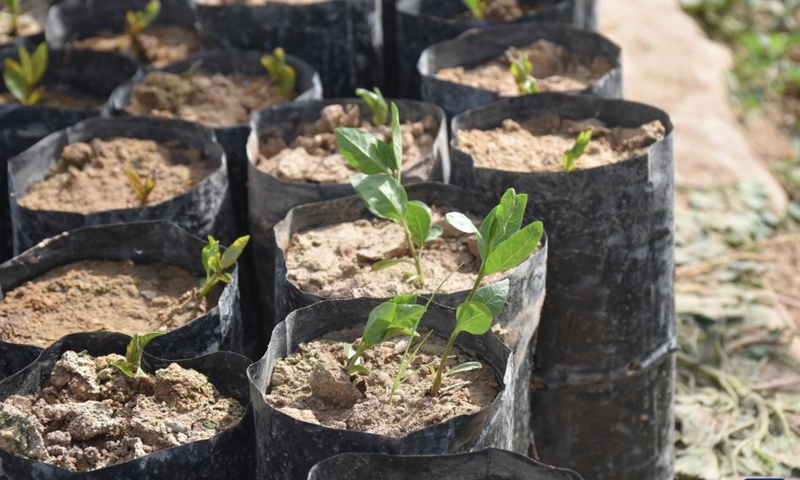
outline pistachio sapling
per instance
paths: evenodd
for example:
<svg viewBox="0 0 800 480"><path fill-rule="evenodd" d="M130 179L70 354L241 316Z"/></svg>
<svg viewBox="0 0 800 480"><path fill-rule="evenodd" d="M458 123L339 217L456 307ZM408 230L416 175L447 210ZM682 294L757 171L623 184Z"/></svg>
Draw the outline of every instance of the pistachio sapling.
<svg viewBox="0 0 800 480"><path fill-rule="evenodd" d="M129 38L130 48L139 61L144 63L148 63L149 59L145 50L138 36L147 29L158 17L161 11L161 4L159 0L150 0L143 10L139 11L127 11L126 16L126 32Z"/></svg>
<svg viewBox="0 0 800 480"><path fill-rule="evenodd" d="M150 341L165 334L160 332L153 332L141 336L136 333L127 346L125 359L112 362L111 365L115 367L125 375L133 379L147 378L147 374L141 369L141 360L144 349Z"/></svg>
<svg viewBox="0 0 800 480"><path fill-rule="evenodd" d="M144 206L148 204L150 194L155 187L157 172L154 172L143 180L139 174L134 170L130 168L126 168L125 171L126 176L133 191L139 201L141 206Z"/></svg>
<svg viewBox="0 0 800 480"><path fill-rule="evenodd" d="M539 93L540 91L538 83L532 75L533 66L527 53L523 51L518 58L511 60L510 68L510 72L514 78L519 90L520 94L532 94Z"/></svg>
<svg viewBox="0 0 800 480"><path fill-rule="evenodd" d="M578 135L576 140L572 147L564 152L563 157L563 168L565 172L571 172L575 170L577 161L586 151L591 141L593 132L592 129L588 129L583 131Z"/></svg>
<svg viewBox="0 0 800 480"><path fill-rule="evenodd" d="M19 62L9 58L5 58L3 76L5 85L10 93L23 105L31 106L37 104L41 99L45 89L37 86L42 79L47 69L48 61L47 43L42 42L31 55L23 46L18 47Z"/></svg>
<svg viewBox="0 0 800 480"><path fill-rule="evenodd" d="M407 247L416 272L407 276L407 282L416 284L420 289L425 285L422 264L422 253L426 244L441 236L442 228L431 224L431 209L422 202L414 200L409 201L405 190L401 183L402 159L403 149L398 110L396 105L392 103L391 137L393 142L391 146L363 130L350 128L336 128L336 135L338 147L343 156L359 173L351 175L351 183L369 211L375 216L392 221L402 227ZM373 265L373 271L391 267L408 261L394 258L382 260Z"/></svg>
<svg viewBox="0 0 800 480"><path fill-rule="evenodd" d="M288 96L294 91L296 82L296 73L294 68L286 63L286 56L285 51L279 47L274 49L272 55L265 55L261 57L261 63L268 72L271 77L277 82L276 90L283 96Z"/></svg>
<svg viewBox="0 0 800 480"><path fill-rule="evenodd" d="M219 242L211 236L208 237L208 243L202 250L202 262L206 275L201 284L201 288L197 295L198 300L204 298L214 286L221 282L228 284L232 279L231 274L225 271L234 266L249 241L249 235L237 239L222 254Z"/></svg>
<svg viewBox="0 0 800 480"><path fill-rule="evenodd" d="M467 7L475 20L485 20L485 11L487 7L487 0L462 0L463 4Z"/></svg>
<svg viewBox="0 0 800 480"><path fill-rule="evenodd" d="M12 37L18 34L18 22L20 11L20 6L21 0L4 0L9 13L10 19L10 24L9 33Z"/></svg>
<svg viewBox="0 0 800 480"><path fill-rule="evenodd" d="M373 92L359 87L355 92L356 96L365 101L372 111L373 115L372 120L374 126L379 127L384 125L387 123L389 116L389 109L387 101L378 87L374 87Z"/></svg>

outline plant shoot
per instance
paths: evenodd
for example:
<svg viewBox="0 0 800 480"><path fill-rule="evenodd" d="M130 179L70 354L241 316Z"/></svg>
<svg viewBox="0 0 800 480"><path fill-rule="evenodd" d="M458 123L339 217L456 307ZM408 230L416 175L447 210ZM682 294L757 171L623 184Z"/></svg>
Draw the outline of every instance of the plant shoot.
<svg viewBox="0 0 800 480"><path fill-rule="evenodd" d="M10 28L9 32L10 36L16 36L18 33L18 22L20 11L20 6L21 0L5 0L5 3L10 16Z"/></svg>
<svg viewBox="0 0 800 480"><path fill-rule="evenodd" d="M139 201L141 206L144 206L148 204L150 194L155 187L157 172L154 172L145 179L143 180L139 174L134 170L130 168L126 168L125 171L126 176L133 191Z"/></svg>
<svg viewBox="0 0 800 480"><path fill-rule="evenodd" d="M219 242L211 236L208 237L208 243L202 250L202 262L206 275L201 284L201 288L197 295L198 300L204 298L214 286L221 282L227 284L232 280L231 274L225 271L234 266L249 241L249 235L236 239L231 246L222 253Z"/></svg>
<svg viewBox="0 0 800 480"><path fill-rule="evenodd" d="M147 344L152 340L165 334L159 332L153 332L141 336L136 333L127 346L125 359L112 362L112 365L128 377L136 379L147 378L148 376L141 368L141 360L143 352Z"/></svg>
<svg viewBox="0 0 800 480"><path fill-rule="evenodd" d="M469 10L474 19L481 21L485 19L485 11L487 7L487 3L486 0L462 0L463 3Z"/></svg>
<svg viewBox="0 0 800 480"><path fill-rule="evenodd" d="M48 55L47 44L43 41L31 55L22 45L18 50L20 62L10 58L5 59L3 76L5 84L8 90L21 104L29 106L37 104L41 99L44 92L43 87L37 87L46 72L48 63Z"/></svg>
<svg viewBox="0 0 800 480"><path fill-rule="evenodd" d="M538 83L532 75L533 67L529 57L527 53L523 51L517 59L511 59L510 72L513 76L521 94L532 94L539 93L540 91Z"/></svg>
<svg viewBox="0 0 800 480"><path fill-rule="evenodd" d="M389 108L386 100L378 87L374 87L373 92L359 87L355 92L356 96L364 100L373 112L372 122L375 127L386 125L389 117Z"/></svg>
<svg viewBox="0 0 800 480"><path fill-rule="evenodd" d="M265 55L261 57L261 62L264 67L272 78L276 81L277 85L276 90L283 96L288 96L294 91L296 82L296 74L295 69L286 63L286 57L284 49L279 47L274 49L272 55Z"/></svg>
<svg viewBox="0 0 800 480"><path fill-rule="evenodd" d="M563 170L566 172L571 172L575 170L577 161L586 151L591 141L593 132L592 129L587 129L579 134L575 142L572 147L564 152L563 157Z"/></svg>
<svg viewBox="0 0 800 480"><path fill-rule="evenodd" d="M126 31L129 38L130 48L139 61L145 63L149 63L149 59L145 50L138 36L147 29L158 17L161 11L161 4L159 0L150 0L142 11L127 11L126 16Z"/></svg>

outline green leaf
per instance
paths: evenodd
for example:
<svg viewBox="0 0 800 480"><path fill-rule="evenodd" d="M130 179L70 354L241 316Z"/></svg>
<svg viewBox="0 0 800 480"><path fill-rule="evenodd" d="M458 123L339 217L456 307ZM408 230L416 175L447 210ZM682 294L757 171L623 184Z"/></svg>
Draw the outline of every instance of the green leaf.
<svg viewBox="0 0 800 480"><path fill-rule="evenodd" d="M371 268L372 271L379 271L393 267L401 263L407 263L402 259L398 259L394 258L390 259L381 260L373 264Z"/></svg>
<svg viewBox="0 0 800 480"><path fill-rule="evenodd" d="M571 148L564 152L562 160L563 164L563 168L565 172L573 172L576 168L576 162L585 152L592 138L592 129L587 129L579 134L575 142Z"/></svg>
<svg viewBox="0 0 800 480"><path fill-rule="evenodd" d="M161 11L161 4L159 0L151 0L147 5L144 10L144 24L145 28L154 22L159 15Z"/></svg>
<svg viewBox="0 0 800 480"><path fill-rule="evenodd" d="M26 85L30 86L35 83L33 79L35 74L34 69L33 62L31 58L30 54L23 46L19 46L18 51L22 73L25 80Z"/></svg>
<svg viewBox="0 0 800 480"><path fill-rule="evenodd" d="M478 289L475 294L472 300L483 305L489 310L493 318L497 317L503 309L509 292L509 285L510 283L508 279L504 279L499 282L484 286Z"/></svg>
<svg viewBox="0 0 800 480"><path fill-rule="evenodd" d="M350 343L343 343L343 348L346 359L349 360L356 354L356 349L354 349Z"/></svg>
<svg viewBox="0 0 800 480"><path fill-rule="evenodd" d="M484 268L484 272L487 276L493 273L502 272L517 266L530 256L536 249L543 235L543 226L542 222L533 222L501 243L493 250L489 254L485 261Z"/></svg>
<svg viewBox="0 0 800 480"><path fill-rule="evenodd" d="M208 238L208 244L202 248L201 259L207 278L213 277L218 271L216 267L216 263L215 258L219 256L220 248L219 242L214 237L209 235Z"/></svg>
<svg viewBox="0 0 800 480"><path fill-rule="evenodd" d="M368 347L379 344L391 336L400 335L410 335L415 334L416 326L427 309L422 305L403 303L398 304L393 301L387 301L374 308L370 313L362 338L362 343Z"/></svg>
<svg viewBox="0 0 800 480"><path fill-rule="evenodd" d="M373 112L373 116L372 121L375 126L380 126L385 125L388 119L388 105L382 93L378 87L374 87L373 92L359 87L354 94L365 101Z"/></svg>
<svg viewBox="0 0 800 480"><path fill-rule="evenodd" d="M10 13L15 16L19 14L20 8L20 0L6 0L6 4Z"/></svg>
<svg viewBox="0 0 800 480"><path fill-rule="evenodd" d="M27 98L27 87L23 71L20 65L12 59L8 58L4 62L4 73L3 71L4 82L10 93L20 102L24 104Z"/></svg>
<svg viewBox="0 0 800 480"><path fill-rule="evenodd" d="M433 225L432 227L431 225L430 231L425 241L427 243L435 240L442 236L443 232L443 230L441 226L437 225Z"/></svg>
<svg viewBox="0 0 800 480"><path fill-rule="evenodd" d="M409 201L407 207L405 217L411 236L412 241L421 248L424 244L430 232L431 212L428 206L419 201Z"/></svg>
<svg viewBox="0 0 800 480"><path fill-rule="evenodd" d="M411 295L398 295L389 300L390 302L398 305L405 304L411 304L413 305L417 304L418 296L413 294Z"/></svg>
<svg viewBox="0 0 800 480"><path fill-rule="evenodd" d="M371 213L381 218L392 220L401 224L405 221L405 215L408 204L406 193L403 187L393 177L383 174L366 176L354 173L351 177L351 183Z"/></svg>
<svg viewBox="0 0 800 480"><path fill-rule="evenodd" d="M111 365L119 369L122 373L130 378L136 378L139 370L139 367L128 362L124 360L111 361Z"/></svg>
<svg viewBox="0 0 800 480"><path fill-rule="evenodd" d="M458 306L456 313L457 322L453 334L455 335L461 332L466 332L475 335L483 335L490 329L493 318L491 313L485 305L474 301L466 301Z"/></svg>
<svg viewBox="0 0 800 480"><path fill-rule="evenodd" d="M338 147L340 152L349 163L359 172L369 175L384 173L390 173L390 169L391 165L386 163L384 156L385 152L381 153L378 144L379 140L369 133L359 129L349 128L337 128L335 132Z"/></svg>
<svg viewBox="0 0 800 480"><path fill-rule="evenodd" d="M519 231L527 204L528 195L524 194L518 194L512 189L507 189L497 206L484 218L479 231L478 247L481 257L484 261L499 244Z"/></svg>
<svg viewBox="0 0 800 480"><path fill-rule="evenodd" d="M478 234L478 229L469 218L465 215L459 212L452 212L446 214L446 219L449 224L458 230L464 233L471 234Z"/></svg>
<svg viewBox="0 0 800 480"><path fill-rule="evenodd" d="M362 365L357 365L357 364L351 366L347 368L347 372L349 375L360 374L365 375L369 375L369 370L365 367Z"/></svg>
<svg viewBox="0 0 800 480"><path fill-rule="evenodd" d="M483 365L477 361L469 361L458 365L451 368L444 374L445 377L475 370L482 369Z"/></svg>
<svg viewBox="0 0 800 480"><path fill-rule="evenodd" d="M402 171L403 155L403 144L400 126L399 113L398 108L394 102L391 105L392 116L391 125L393 154L395 169L398 172Z"/></svg>
<svg viewBox="0 0 800 480"><path fill-rule="evenodd" d="M485 11L487 4L485 0L461 0L464 4L469 10L475 20L484 20L485 16Z"/></svg>
<svg viewBox="0 0 800 480"><path fill-rule="evenodd" d="M127 376L133 378L142 378L147 376L145 372L140 368L142 355L147 344L155 338L164 335L162 332L153 332L141 336L136 333L127 346L125 360L112 362L112 365L116 367Z"/></svg>
<svg viewBox="0 0 800 480"><path fill-rule="evenodd" d="M249 242L250 236L246 235L236 239L232 245L223 253L221 260L221 266L223 270L231 267L235 264Z"/></svg>

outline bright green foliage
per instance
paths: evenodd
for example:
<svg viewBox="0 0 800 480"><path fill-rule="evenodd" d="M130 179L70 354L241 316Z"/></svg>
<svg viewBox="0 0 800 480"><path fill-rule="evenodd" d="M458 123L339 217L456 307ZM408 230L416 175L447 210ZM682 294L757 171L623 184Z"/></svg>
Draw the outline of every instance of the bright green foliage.
<svg viewBox="0 0 800 480"><path fill-rule="evenodd" d="M536 80L532 75L533 66L529 58L528 54L523 52L519 58L511 61L510 72L513 76L517 84L520 94L534 94L540 92L539 86Z"/></svg>
<svg viewBox="0 0 800 480"><path fill-rule="evenodd" d="M422 251L427 243L441 236L442 228L431 225L431 209L420 201L409 201L405 190L401 183L402 159L403 148L400 130L399 111L393 102L391 106L392 116L391 124L392 138L391 146L363 130L350 128L337 128L336 135L339 150L347 161L359 172L351 176L351 183L369 211L377 217L393 221L402 227L410 254L413 259L416 272L408 277L407 281L420 287L424 287L424 277L421 262ZM405 261L397 259L385 259L375 264L372 269L377 270L391 267Z"/></svg>
<svg viewBox="0 0 800 480"><path fill-rule="evenodd" d="M218 241L211 236L208 237L208 243L202 250L202 261L206 276L201 285L201 289L198 293L197 297L201 299L205 297L212 288L220 282L229 283L232 279L231 274L225 271L233 267L242 253L249 241L249 235L236 239L233 244L221 254L221 248Z"/></svg>
<svg viewBox="0 0 800 480"><path fill-rule="evenodd" d="M141 369L141 360L144 349L150 341L165 334L158 332L153 332L141 336L136 334L129 343L127 347L125 360L112 361L112 365L118 369L124 374L130 378L146 378L147 374Z"/></svg>
<svg viewBox="0 0 800 480"><path fill-rule="evenodd" d="M575 170L577 161L585 152L592 138L592 129L587 129L579 134L573 146L563 154L563 168L565 172L571 172Z"/></svg>
<svg viewBox="0 0 800 480"><path fill-rule="evenodd" d="M9 34L13 36L17 35L18 31L18 20L20 12L20 4L21 0L4 0L10 16L10 29Z"/></svg>
<svg viewBox="0 0 800 480"><path fill-rule="evenodd" d="M372 120L374 125L378 127L386 124L389 117L389 108L386 100L378 87L374 87L373 91L365 90L367 89L358 88L354 94L365 101L373 112L373 116Z"/></svg>
<svg viewBox="0 0 800 480"><path fill-rule="evenodd" d="M485 20L485 11L487 7L487 3L486 0L461 0L464 4L469 10L475 20Z"/></svg>
<svg viewBox="0 0 800 480"><path fill-rule="evenodd" d="M40 101L43 93L43 87L36 88L46 72L48 61L48 55L47 44L42 42L31 55L22 45L18 49L20 61L18 62L10 58L5 59L3 76L5 84L11 94L24 105L34 105Z"/></svg>
<svg viewBox="0 0 800 480"><path fill-rule="evenodd" d="M131 188L138 199L141 206L147 205L150 194L155 187L156 183L156 176L155 172L147 177L144 181L141 177L135 170L126 167L125 172Z"/></svg>
<svg viewBox="0 0 800 480"><path fill-rule="evenodd" d="M138 37L143 32L157 19L161 11L161 4L159 0L150 0L142 11L127 11L126 16L126 30L129 38L131 51L136 55L138 60L144 63L150 62L147 55Z"/></svg>
<svg viewBox="0 0 800 480"><path fill-rule="evenodd" d="M296 72L294 68L286 63L286 55L283 48L278 47L274 49L272 55L265 55L261 57L261 62L264 67L272 78L276 81L277 85L276 89L282 96L288 96L295 90L296 82Z"/></svg>

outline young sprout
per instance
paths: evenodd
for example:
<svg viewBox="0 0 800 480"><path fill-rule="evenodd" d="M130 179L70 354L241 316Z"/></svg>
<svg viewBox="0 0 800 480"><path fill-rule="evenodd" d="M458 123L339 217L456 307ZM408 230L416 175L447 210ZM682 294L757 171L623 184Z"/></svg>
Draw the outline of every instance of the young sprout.
<svg viewBox="0 0 800 480"><path fill-rule="evenodd" d="M150 0L142 11L127 11L126 16L126 31L129 38L131 49L139 61L146 63L150 62L146 52L139 39L139 35L147 29L157 18L161 11L161 4L159 0Z"/></svg>
<svg viewBox="0 0 800 480"><path fill-rule="evenodd" d="M443 356L439 364L430 394L434 397L438 392L444 377L444 367L454 343L459 333L464 332L474 335L484 335L490 328L492 322L502 310L509 290L509 282L506 280L482 287L479 286L485 276L515 268L531 255L537 247L543 234L543 226L541 222L534 222L521 229L528 198L525 194L518 194L512 189L508 189L497 206L484 219L477 229L470 219L463 214L454 212L446 215L447 222L464 233L476 234L478 238L477 244L481 262L478 274L466 300L456 308L456 325L449 339ZM459 373L476 368L474 363L467 365L460 365L449 370L449 374Z"/></svg>
<svg viewBox="0 0 800 480"><path fill-rule="evenodd" d="M484 20L485 16L485 11L487 7L487 3L486 0L461 0L464 4L469 10L475 20Z"/></svg>
<svg viewBox="0 0 800 480"><path fill-rule="evenodd" d="M11 94L21 103L29 106L37 104L41 99L44 89L37 86L46 72L48 61L48 54L47 45L43 41L35 50L32 55L21 45L18 50L20 61L18 62L10 58L5 59L3 76L5 84Z"/></svg>
<svg viewBox="0 0 800 480"><path fill-rule="evenodd" d="M592 129L588 129L583 131L578 135L576 140L572 147L564 152L563 157L563 168L565 172L571 172L575 170L577 161L586 151L588 146L591 141L593 132Z"/></svg>
<svg viewBox="0 0 800 480"><path fill-rule="evenodd" d="M534 94L540 92L539 86L536 80L532 75L532 71L533 67L531 62L527 53L524 52L520 54L519 58L511 60L510 71L516 81L520 94Z"/></svg>
<svg viewBox="0 0 800 480"><path fill-rule="evenodd" d="M277 91L284 96L288 96L294 91L296 82L296 73L293 67L287 64L286 61L285 51L279 47L274 49L272 55L265 55L261 57L261 62L270 75L277 83Z"/></svg>
<svg viewBox="0 0 800 480"><path fill-rule="evenodd" d="M143 181L141 177L136 171L130 168L126 168L125 172L131 188L138 199L141 206L147 205L149 196L156 184L156 172L154 172Z"/></svg>
<svg viewBox="0 0 800 480"><path fill-rule="evenodd" d="M400 131L399 112L394 102L391 106L392 116L391 124L392 138L391 146L360 129L344 128L336 128L336 136L339 149L346 160L359 172L351 176L351 183L369 211L377 217L393 221L402 227L407 247L415 268L415 273L407 276L407 282L416 284L421 289L424 285L424 278L422 266L422 253L426 244L441 236L442 228L431 224L431 209L422 202L408 199L407 194L401 183L402 159L403 145ZM380 270L402 263L409 263L404 260L394 258L382 260L373 265L373 270Z"/></svg>
<svg viewBox="0 0 800 480"><path fill-rule="evenodd" d="M232 279L231 273L224 271L233 267L242 253L250 238L249 235L236 239L231 246L221 253L221 248L219 242L211 236L208 237L208 243L202 250L202 262L207 277L202 281L201 288L197 295L198 300L204 298L214 286L221 282L228 284Z"/></svg>
<svg viewBox="0 0 800 480"><path fill-rule="evenodd" d="M165 334L158 332L153 332L141 336L136 333L129 343L126 350L126 356L124 360L118 360L110 363L128 377L137 379L144 378L148 376L141 368L141 360L144 349L150 341Z"/></svg>
<svg viewBox="0 0 800 480"><path fill-rule="evenodd" d="M373 113L372 121L374 126L379 127L385 125L388 119L389 109L387 102L382 93L378 87L374 87L373 92L359 87L354 94L365 101L371 109Z"/></svg>
<svg viewBox="0 0 800 480"><path fill-rule="evenodd" d="M18 21L20 10L20 6L21 0L4 0L10 16L10 29L9 34L13 36L17 35L18 31Z"/></svg>

